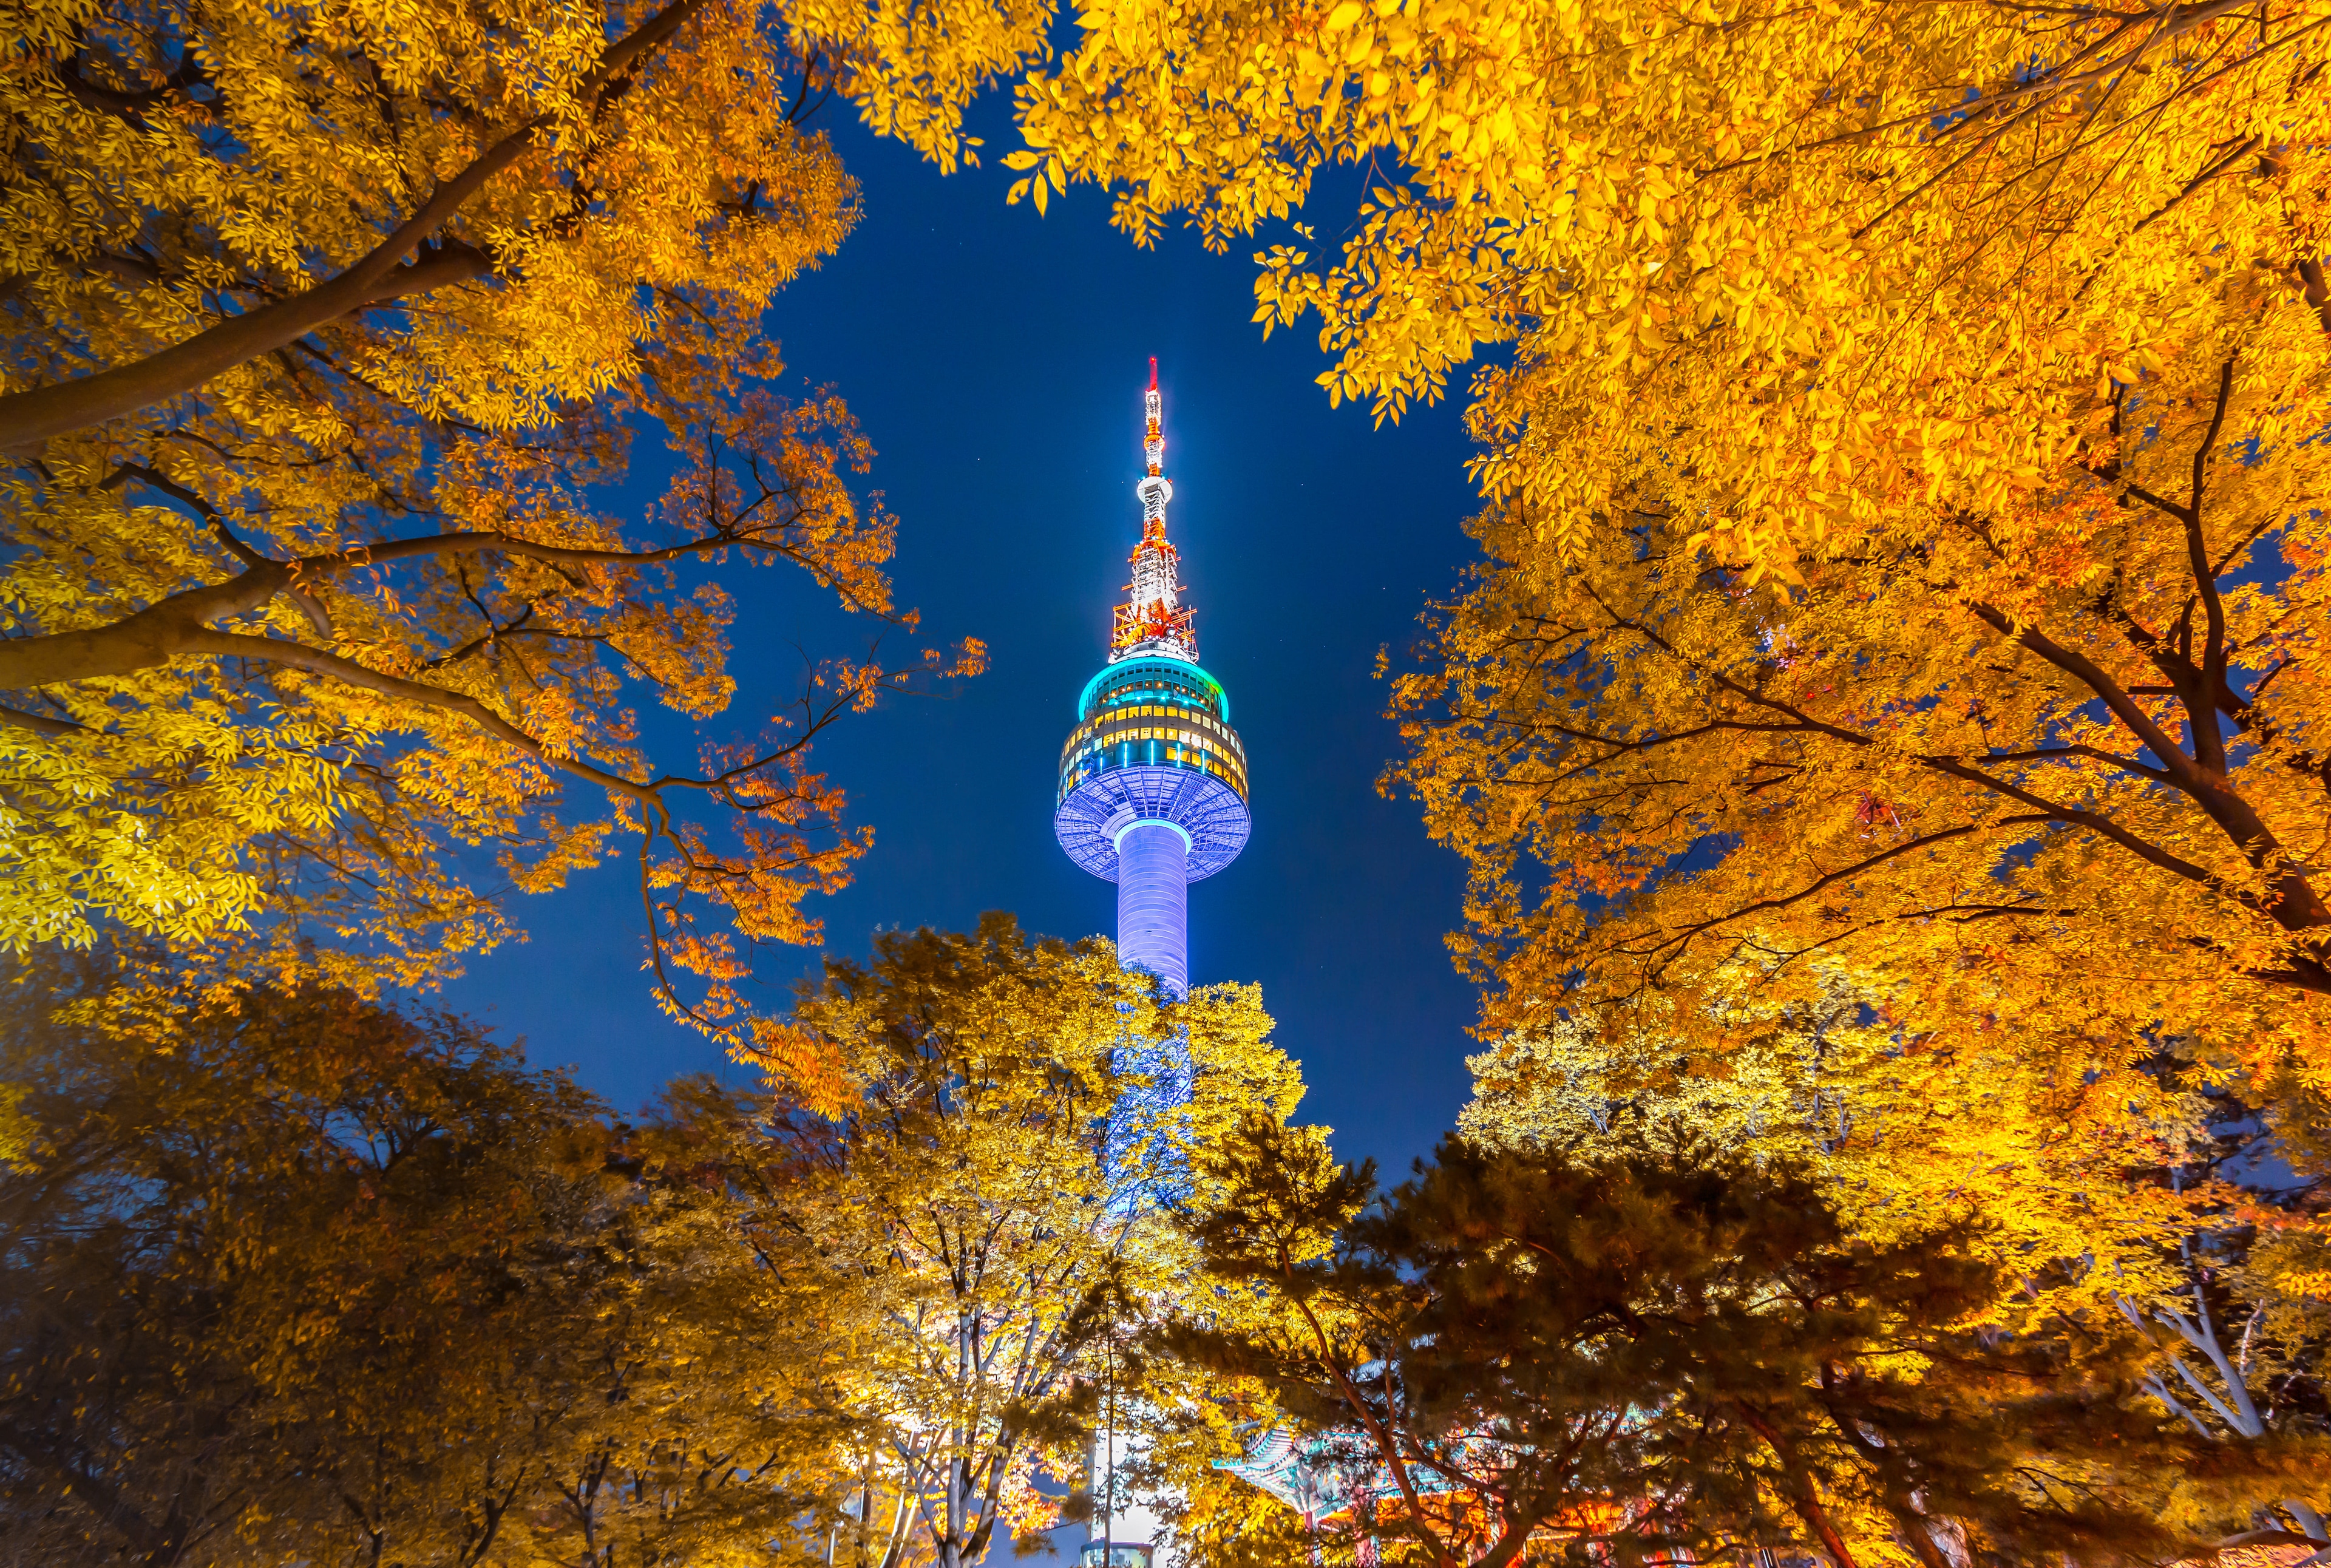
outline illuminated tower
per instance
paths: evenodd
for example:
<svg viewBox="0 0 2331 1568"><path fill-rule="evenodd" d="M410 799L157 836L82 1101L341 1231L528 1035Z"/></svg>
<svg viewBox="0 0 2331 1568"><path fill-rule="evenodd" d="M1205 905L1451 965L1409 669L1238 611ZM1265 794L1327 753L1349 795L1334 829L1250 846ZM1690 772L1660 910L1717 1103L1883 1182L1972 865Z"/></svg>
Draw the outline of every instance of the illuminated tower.
<svg viewBox="0 0 2331 1568"><path fill-rule="evenodd" d="M1161 397L1153 357L1146 395L1146 474L1137 488L1144 517L1127 603L1116 609L1108 663L1084 686L1076 725L1062 751L1055 818L1056 837L1068 855L1084 870L1118 884L1118 944L1122 965L1155 973L1176 998L1187 989L1186 886L1224 869L1241 851L1251 832L1246 764L1221 684L1198 665L1191 611L1181 600L1176 552L1166 537L1166 508L1173 489L1162 474Z"/></svg>

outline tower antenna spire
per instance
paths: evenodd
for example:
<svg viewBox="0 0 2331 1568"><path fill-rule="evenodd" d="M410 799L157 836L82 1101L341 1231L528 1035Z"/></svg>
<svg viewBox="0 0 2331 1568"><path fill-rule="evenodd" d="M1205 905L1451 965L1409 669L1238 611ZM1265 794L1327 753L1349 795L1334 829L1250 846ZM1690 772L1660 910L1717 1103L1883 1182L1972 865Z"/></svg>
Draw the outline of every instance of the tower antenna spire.
<svg viewBox="0 0 2331 1568"><path fill-rule="evenodd" d="M1166 507L1174 489L1162 473L1162 397L1157 385L1156 359L1150 357L1150 381L1145 394L1145 474L1137 487L1144 515L1142 537L1131 558L1132 576L1127 603L1118 607L1111 632L1111 661L1138 655L1153 655L1196 660L1193 611L1181 603L1177 553L1166 536Z"/></svg>

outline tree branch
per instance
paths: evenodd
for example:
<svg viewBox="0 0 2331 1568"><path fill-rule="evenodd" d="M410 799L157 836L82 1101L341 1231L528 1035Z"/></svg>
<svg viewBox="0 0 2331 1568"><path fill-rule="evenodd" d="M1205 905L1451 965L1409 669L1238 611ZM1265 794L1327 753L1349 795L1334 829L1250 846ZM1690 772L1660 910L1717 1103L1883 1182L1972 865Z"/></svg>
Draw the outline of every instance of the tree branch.
<svg viewBox="0 0 2331 1568"><path fill-rule="evenodd" d="M471 247L430 243L477 191L521 156L550 119L538 115L491 143L366 254L327 281L222 321L194 337L144 358L76 379L0 395L0 450L25 451L42 442L191 391L226 371L284 347L308 333L350 312L412 292L480 275L483 253ZM602 93L612 78L678 30L707 0L675 0L608 50L580 86L578 96ZM402 268L401 259L419 249L423 254Z"/></svg>
<svg viewBox="0 0 2331 1568"><path fill-rule="evenodd" d="M2224 684L2227 654L2225 613L2202 528L2203 503L2207 466L2227 414L2232 388L2234 360L2231 357L2221 366L2215 405L2208 430L2193 456L2189 502L2183 520L2191 571L2204 608L2207 639L2201 670L2203 689L2185 698L2196 760L2203 766L2222 774L2226 765L2225 750L2218 719L2216 694Z"/></svg>
<svg viewBox="0 0 2331 1568"><path fill-rule="evenodd" d="M298 584L348 571L430 556L464 556L490 551L553 565L650 565L737 546L790 555L776 540L723 532L645 551L544 545L499 533L469 531L356 545L343 550L284 561L271 560L233 542L238 556L257 563L226 583L184 590L106 626L0 641L0 690L22 689L62 682L135 673L195 650L189 640L219 617L248 613L279 594L292 595L328 637L330 622ZM172 487L195 507L215 517L199 497Z"/></svg>
<svg viewBox="0 0 2331 1568"><path fill-rule="evenodd" d="M14 726L50 738L54 738L71 735L89 733L88 727L71 721L37 715L5 707L0 707L0 723Z"/></svg>

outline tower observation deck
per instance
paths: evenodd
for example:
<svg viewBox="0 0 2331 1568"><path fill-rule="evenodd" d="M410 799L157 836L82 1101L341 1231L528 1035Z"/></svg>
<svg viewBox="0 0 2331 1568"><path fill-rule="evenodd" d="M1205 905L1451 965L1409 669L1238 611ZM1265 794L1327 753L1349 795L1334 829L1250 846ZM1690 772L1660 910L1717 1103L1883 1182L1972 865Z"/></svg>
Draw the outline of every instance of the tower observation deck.
<svg viewBox="0 0 2331 1568"><path fill-rule="evenodd" d="M1187 991L1186 887L1225 868L1242 850L1251 831L1246 760L1222 685L1198 664L1192 611L1182 600L1177 553L1166 537L1166 508L1174 490L1162 473L1162 402L1153 357L1146 399L1146 474L1136 489L1144 508L1141 538L1133 554L1127 601L1115 611L1108 663L1087 683L1078 703L1078 720L1062 750L1055 809L1055 834L1067 855L1084 870L1118 884L1118 946L1121 965L1154 973L1177 999Z"/></svg>

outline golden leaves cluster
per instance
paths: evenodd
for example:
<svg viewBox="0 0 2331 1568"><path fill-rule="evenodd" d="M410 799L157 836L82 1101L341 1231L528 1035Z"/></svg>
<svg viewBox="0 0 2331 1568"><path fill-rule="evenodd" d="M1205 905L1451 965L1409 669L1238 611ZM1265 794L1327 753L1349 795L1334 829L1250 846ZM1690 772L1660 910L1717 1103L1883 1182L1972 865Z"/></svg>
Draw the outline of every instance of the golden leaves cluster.
<svg viewBox="0 0 2331 1568"><path fill-rule="evenodd" d="M2331 296L2324 264L2331 14L2311 0L2170 7L1619 0L1345 0L1298 7L1091 0L1077 47L1019 93L1031 179L1110 187L1116 223L1141 242L1184 217L1217 250L1258 236L1257 318L1273 329L1317 314L1328 393L1394 418L1491 347L1470 384L1481 562L1462 596L1432 613L1429 665L1394 684L1408 755L1391 775L1474 872L1458 955L1489 983L1489 1101L1557 1107L1584 1082L1823 1145L1841 1176L2005 1215L2024 1257L2126 1261L2141 1293L2179 1229L2231 1200L2159 1190L2203 1142L2198 1094L2265 1098L2298 1137L2331 1093L2331 905L2326 902L2325 441L2331 425ZM2286 1213L2260 1219L2279 1239L2312 1234Z"/></svg>
<svg viewBox="0 0 2331 1568"><path fill-rule="evenodd" d="M1514 343L1512 361L1476 382L1484 493L1530 511L1537 537L1573 555L1588 523L1656 473L1719 554L1761 574L1898 522L1903 500L1994 511L2030 496L2061 467L2107 378L2180 353L2214 296L2250 275L2290 280L2316 252L2322 153L2305 131L2329 110L2322 14L2310 5L2201 5L2158 15L2079 5L2037 13L2005 5L1539 4L1539 0L1393 0L1302 8L1104 1L1081 7L1080 47L1021 93L1023 131L1049 171L1116 187L1116 222L1142 240L1185 213L1218 248L1301 207L1325 169L1346 163L1369 171L1338 256L1317 261L1309 242L1264 251L1257 318L1280 325L1318 312L1332 395L1371 400L1381 418L1441 392L1451 371L1484 345Z"/></svg>
<svg viewBox="0 0 2331 1568"><path fill-rule="evenodd" d="M729 708L731 597L707 566L792 562L854 610L912 627L888 594L893 520L853 488L872 451L835 397L780 401L762 385L781 368L757 319L776 290L835 248L857 216L856 187L803 115L837 87L943 148L977 83L1014 53L1025 20L981 4L894 14L838 5L772 13L720 0L480 7L461 0L208 6L25 0L5 14L19 49L0 73L0 258L10 329L0 367L0 439L15 463L0 493L11 551L0 581L0 944L81 943L109 924L207 952L209 974L319 970L347 984L426 984L514 933L502 894L552 889L634 832L658 965L699 970L709 989L665 1002L696 1023L739 1037L737 943L813 939L803 898L841 885L865 837L839 830L842 795L805 763L810 736L908 681L979 668L981 652L816 667L790 710L768 702L734 736L701 731L697 770L653 764L633 705L647 696L695 728ZM672 446L684 475L646 516L614 498L636 434Z"/></svg>

